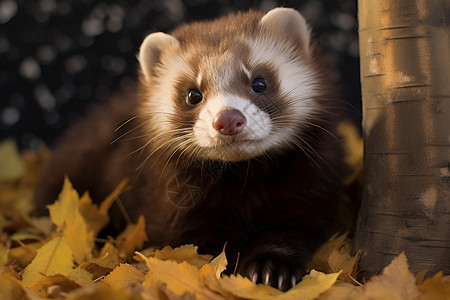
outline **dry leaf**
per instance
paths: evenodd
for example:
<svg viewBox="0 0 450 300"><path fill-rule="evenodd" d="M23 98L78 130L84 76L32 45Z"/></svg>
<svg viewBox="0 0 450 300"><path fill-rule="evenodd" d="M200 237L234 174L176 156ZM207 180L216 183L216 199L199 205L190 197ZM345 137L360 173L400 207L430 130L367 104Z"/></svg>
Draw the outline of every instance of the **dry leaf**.
<svg viewBox="0 0 450 300"><path fill-rule="evenodd" d="M118 238L118 243L119 253L120 257L127 258L131 258L135 250L140 249L143 247L144 242L148 240L145 229L145 218L141 215L136 225L130 223L125 230L125 232L131 232L123 241L120 235Z"/></svg>
<svg viewBox="0 0 450 300"><path fill-rule="evenodd" d="M359 259L360 254L359 250L356 255L352 257L350 254L351 252L351 244L346 244L340 249L335 249L330 255L328 259L328 263L333 271L334 272L342 271L339 276L339 280L350 283L355 284L355 279L357 276L357 263Z"/></svg>
<svg viewBox="0 0 450 300"><path fill-rule="evenodd" d="M1 243L0 244L0 265L6 265L10 262L9 255L9 249L6 247Z"/></svg>
<svg viewBox="0 0 450 300"><path fill-rule="evenodd" d="M357 263L360 255L359 251L355 256L351 256L351 249L352 251L351 243L347 243L346 240L347 234L340 235L336 234L323 245L319 249L314 255L309 265L309 269L316 269L322 272L329 273L334 273L343 270L339 277L339 280L353 284L356 282L353 279L357 277Z"/></svg>
<svg viewBox="0 0 450 300"><path fill-rule="evenodd" d="M109 217L108 214L104 214L99 211L98 205L93 203L92 199L90 197L88 192L85 192L79 200L78 207L80 213L89 229L92 230L94 236L96 236L104 227L109 221Z"/></svg>
<svg viewBox="0 0 450 300"><path fill-rule="evenodd" d="M84 262L77 267L85 270L92 274L92 279L95 280L100 277L105 276L114 270L111 268L106 268L99 265L95 263L91 262Z"/></svg>
<svg viewBox="0 0 450 300"><path fill-rule="evenodd" d="M256 285L247 278L242 276L238 274L239 275L224 276L219 282L221 289L226 291L231 294L237 297L247 299L275 299L275 297L283 294L280 290L261 284Z"/></svg>
<svg viewBox="0 0 450 300"><path fill-rule="evenodd" d="M52 286L54 288L58 287L58 291L61 291L66 293L78 288L82 286L81 285L65 276L61 274L55 274L49 276L43 277L27 286L30 289L38 292L44 295L48 295L51 291Z"/></svg>
<svg viewBox="0 0 450 300"><path fill-rule="evenodd" d="M108 242L107 242L102 249L98 257L94 258L91 258L89 261L103 267L108 268L114 269L115 267L119 265L119 251L112 243Z"/></svg>
<svg viewBox="0 0 450 300"><path fill-rule="evenodd" d="M81 285L86 285L92 282L93 274L83 268L77 267L67 274L67 277L72 280L76 282Z"/></svg>
<svg viewBox="0 0 450 300"><path fill-rule="evenodd" d="M9 254L11 258L16 260L16 265L17 263L20 267L24 268L33 260L37 253L37 249L38 249L44 245L44 241L40 241L32 243L26 244L19 242L20 246L10 249Z"/></svg>
<svg viewBox="0 0 450 300"><path fill-rule="evenodd" d="M121 264L114 269L111 273L102 280L103 282L115 287L120 287L124 288L130 286L140 284L145 278L143 273L132 266L128 264Z"/></svg>
<svg viewBox="0 0 450 300"><path fill-rule="evenodd" d="M196 295L196 299L224 299L223 297L206 288L205 287L203 277L209 275L215 277L215 275L212 267L209 268L210 272L202 272L196 267L185 262L179 263L170 260L164 261L153 257L147 258L143 257L150 271L146 275L144 283L144 286L150 289L154 289L158 287L162 284L166 285L168 290L179 296L182 296L186 294L192 294Z"/></svg>
<svg viewBox="0 0 450 300"><path fill-rule="evenodd" d="M225 245L222 252L208 264L213 268L217 278L220 278L223 271L225 271L228 263L227 260L225 252Z"/></svg>
<svg viewBox="0 0 450 300"><path fill-rule="evenodd" d="M293 299L297 299L310 300L315 299L321 294L325 292L333 286L339 276L341 272L336 273L332 274L326 274L312 270L309 274L303 277L302 281L288 291L286 293L279 297L279 299L287 299L285 300Z"/></svg>
<svg viewBox="0 0 450 300"><path fill-rule="evenodd" d="M445 280L442 276L442 272L438 272L435 276L424 281L418 288L424 294L417 300L433 300L437 299L442 300L450 300L450 279Z"/></svg>
<svg viewBox="0 0 450 300"><path fill-rule="evenodd" d="M351 172L344 181L344 185L347 186L354 181L361 171L363 167L363 157L364 151L363 140L356 126L349 122L345 121L339 123L337 130L338 134L340 138L343 142L344 150L344 160L348 168Z"/></svg>
<svg viewBox="0 0 450 300"><path fill-rule="evenodd" d="M59 274L68 275L73 269L73 258L72 251L70 247L63 237L60 236L53 239L37 250L37 255L30 264L26 267L22 276L22 281L24 285L28 285L38 280L42 277L60 273Z"/></svg>
<svg viewBox="0 0 450 300"><path fill-rule="evenodd" d="M163 260L172 260L180 263L181 262L185 261L192 265L196 266L200 268L204 265L211 262L212 256L208 255L202 255L198 254L198 247L191 244L192 245L185 245L175 248L167 246L160 250L156 250L154 253L154 257Z"/></svg>
<svg viewBox="0 0 450 300"><path fill-rule="evenodd" d="M124 179L113 191L100 205L100 208L96 203L95 205L87 192L84 193L79 202L79 210L84 219L85 219L88 226L93 232L94 236L95 236L108 224L109 220L108 210L116 199L127 185L128 181L127 179Z"/></svg>
<svg viewBox="0 0 450 300"><path fill-rule="evenodd" d="M332 268L329 264L329 258L332 253L339 249L339 246L344 242L346 238L346 234L339 235L335 234L315 252L311 261L308 265L309 269L315 269L326 273L330 273L334 272Z"/></svg>
<svg viewBox="0 0 450 300"><path fill-rule="evenodd" d="M393 260L391 264L384 269L382 275L373 277L365 286L365 294L372 299L403 299L407 300L411 299L415 299L421 295L416 285L416 281L414 275L409 270L407 260L405 254L401 253L398 257Z"/></svg>
<svg viewBox="0 0 450 300"><path fill-rule="evenodd" d="M140 295L126 290L121 288L111 287L107 285L100 285L91 285L86 287L82 289L77 290L67 295L66 300L100 300L102 299L107 300L140 300L145 299Z"/></svg>
<svg viewBox="0 0 450 300"><path fill-rule="evenodd" d="M92 231L89 231L85 221L78 210L79 198L78 193L73 188L68 178L66 176L62 190L56 202L48 207L50 213L50 217L54 224L63 232L63 236L72 249L74 257L77 263L81 263L85 260L92 256L91 252L94 245L94 236Z"/></svg>
<svg viewBox="0 0 450 300"><path fill-rule="evenodd" d="M16 142L12 139L6 139L0 143L0 165L2 166L0 169L0 181L12 181L20 179L24 175L26 168L25 164L18 150Z"/></svg>
<svg viewBox="0 0 450 300"><path fill-rule="evenodd" d="M366 298L363 298L364 287L360 286L355 286L351 284L344 282L337 282L328 290L317 299L324 300L362 300Z"/></svg>
<svg viewBox="0 0 450 300"><path fill-rule="evenodd" d="M24 290L24 288L19 280L10 274L8 273L4 273L0 272L0 299L5 300L28 299Z"/></svg>

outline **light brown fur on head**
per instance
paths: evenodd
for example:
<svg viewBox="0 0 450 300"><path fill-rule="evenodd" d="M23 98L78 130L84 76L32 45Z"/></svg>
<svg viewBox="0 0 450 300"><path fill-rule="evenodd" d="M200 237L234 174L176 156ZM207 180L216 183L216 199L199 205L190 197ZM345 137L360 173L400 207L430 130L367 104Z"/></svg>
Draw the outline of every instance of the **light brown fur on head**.
<svg viewBox="0 0 450 300"><path fill-rule="evenodd" d="M174 139L173 132L184 132L185 140L180 135L178 141L168 147L182 151L185 155L196 155L200 153L203 158L231 161L245 160L272 151L279 151L290 147L297 142L299 133L305 130L326 103L329 83L323 81L325 76L315 58L316 46L311 41L310 30L302 16L293 9L278 8L271 11L265 15L255 11L228 16L212 22L200 22L181 26L170 34L158 33L150 34L144 41L140 49L139 58L142 72L141 81L147 94L142 98L141 109L144 118L152 119L147 126L152 135L161 136L161 141ZM243 133L236 137L239 141L230 146L230 138L217 135L211 124L222 110L235 109L243 113L248 123ZM269 86L265 95L252 94L250 86L255 78L263 78ZM195 107L187 107L185 98L192 89L202 94L204 100ZM154 114L156 110L164 114Z"/></svg>

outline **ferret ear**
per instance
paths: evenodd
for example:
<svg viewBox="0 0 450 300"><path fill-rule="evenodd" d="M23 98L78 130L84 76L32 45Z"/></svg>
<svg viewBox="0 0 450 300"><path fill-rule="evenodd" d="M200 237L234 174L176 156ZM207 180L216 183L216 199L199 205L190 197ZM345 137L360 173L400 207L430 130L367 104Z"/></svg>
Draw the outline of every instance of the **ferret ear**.
<svg viewBox="0 0 450 300"><path fill-rule="evenodd" d="M310 48L311 31L304 18L299 12L293 9L289 8L275 8L266 13L266 15L262 18L260 22L261 26L265 28L270 31L287 36L291 37L297 40L302 48L306 54L309 54Z"/></svg>
<svg viewBox="0 0 450 300"><path fill-rule="evenodd" d="M161 59L162 51L172 48L177 47L179 43L177 39L171 35L160 32L156 32L148 35L144 40L140 47L139 53L138 57L141 69L147 81L150 81L152 76L154 73L154 69L157 64Z"/></svg>

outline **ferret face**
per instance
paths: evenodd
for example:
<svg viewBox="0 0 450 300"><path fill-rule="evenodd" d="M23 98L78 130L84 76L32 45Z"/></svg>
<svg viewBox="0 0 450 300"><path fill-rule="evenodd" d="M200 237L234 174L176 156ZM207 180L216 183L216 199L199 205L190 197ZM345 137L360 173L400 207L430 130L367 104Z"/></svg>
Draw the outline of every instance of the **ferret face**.
<svg viewBox="0 0 450 300"><path fill-rule="evenodd" d="M264 17L257 13L249 13L233 16L208 23L201 23L185 26L171 34L155 33L148 36L141 47L139 58L143 75L142 81L149 91L142 103L143 115L151 118L149 125L156 136L161 149L165 148L198 158L226 161L240 161L298 145L305 128L319 109L317 98L320 94L319 80L311 61L309 30L302 16L292 9L279 9L271 10Z"/></svg>

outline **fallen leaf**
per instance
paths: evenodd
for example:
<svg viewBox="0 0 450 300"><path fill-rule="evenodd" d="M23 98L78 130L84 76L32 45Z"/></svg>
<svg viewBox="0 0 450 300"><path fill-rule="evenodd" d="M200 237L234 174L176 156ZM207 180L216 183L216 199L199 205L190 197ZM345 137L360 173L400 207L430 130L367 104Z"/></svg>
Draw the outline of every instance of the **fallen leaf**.
<svg viewBox="0 0 450 300"><path fill-rule="evenodd" d="M279 299L297 299L310 300L315 299L321 294L325 292L331 288L335 283L341 272L330 274L326 274L312 270L309 275L304 276L300 282L285 293L279 296Z"/></svg>
<svg viewBox="0 0 450 300"><path fill-rule="evenodd" d="M6 139L0 143L0 165L2 166L0 169L0 181L12 181L20 179L24 175L26 168L26 166L18 150L16 142L12 139Z"/></svg>
<svg viewBox="0 0 450 300"><path fill-rule="evenodd" d="M255 284L247 278L242 276L238 274L239 275L224 276L219 282L222 289L235 296L240 298L249 299L277 299L274 297L279 296L284 294L279 290L263 284Z"/></svg>
<svg viewBox="0 0 450 300"><path fill-rule="evenodd" d="M9 273L4 273L0 272L0 281L1 285L0 292L0 299L5 300L28 299L30 298L28 298L20 281Z"/></svg>
<svg viewBox="0 0 450 300"><path fill-rule="evenodd" d="M102 249L98 257L94 258L91 258L89 261L98 265L105 268L109 268L113 269L117 266L119 265L119 251L112 243L108 242L107 242Z"/></svg>
<svg viewBox="0 0 450 300"><path fill-rule="evenodd" d="M109 221L109 215L100 213L97 205L93 203L92 199L90 197L88 192L86 192L80 197L79 201L78 208L81 215L84 219L89 229L92 230L94 236L96 236L101 230Z"/></svg>
<svg viewBox="0 0 450 300"><path fill-rule="evenodd" d="M141 284L145 277L144 274L132 266L128 264L121 264L114 269L111 273L101 281L110 285L110 286L126 288L126 287L134 285Z"/></svg>
<svg viewBox="0 0 450 300"><path fill-rule="evenodd" d="M220 278L223 271L225 271L228 263L227 260L225 252L225 249L226 245L225 245L222 252L208 264L213 268L217 278Z"/></svg>
<svg viewBox="0 0 450 300"><path fill-rule="evenodd" d="M9 249L2 244L4 243L0 243L0 265L4 265L3 266L8 264L10 260L9 257Z"/></svg>
<svg viewBox="0 0 450 300"><path fill-rule="evenodd" d="M78 208L81 214L86 221L87 225L93 231L94 237L108 224L109 220L108 210L126 186L128 182L128 179L123 180L99 206L93 202L88 193L86 191L80 199Z"/></svg>
<svg viewBox="0 0 450 300"><path fill-rule="evenodd" d="M340 245L344 242L346 238L346 234L339 235L335 234L314 253L313 257L308 265L308 269L315 269L327 273L332 273L334 272L333 268L329 264L329 259L330 255L338 249Z"/></svg>
<svg viewBox="0 0 450 300"><path fill-rule="evenodd" d="M139 300L144 299L143 296L124 289L123 288L111 287L107 285L101 285L97 284L88 286L82 289L77 290L67 295L66 298L68 300L99 300L103 299L108 300Z"/></svg>
<svg viewBox="0 0 450 300"><path fill-rule="evenodd" d="M167 246L160 250L156 250L154 253L154 257L163 260L172 260L180 263L181 262L185 261L192 265L196 266L200 269L202 266L211 262L212 256L208 255L202 255L198 254L198 247L191 244L192 245L183 245L179 247L174 248Z"/></svg>
<svg viewBox="0 0 450 300"><path fill-rule="evenodd" d="M334 273L342 271L339 277L339 280L353 284L357 284L354 279L357 277L357 264L360 255L359 251L355 256L351 256L352 247L350 242L346 242L347 234L340 235L336 234L332 237L317 250L308 266L309 269L315 269L325 273Z"/></svg>
<svg viewBox="0 0 450 300"><path fill-rule="evenodd" d="M364 287L360 286L355 286L351 284L344 282L338 282L333 285L330 289L323 293L318 299L321 300L363 300L365 299L363 295L364 291ZM376 299L371 299L374 300Z"/></svg>
<svg viewBox="0 0 450 300"><path fill-rule="evenodd" d="M63 232L63 236L72 249L75 260L77 263L81 263L92 256L91 252L94 245L94 236L92 231L89 231L85 221L78 210L79 198L78 193L73 188L67 176L64 181L64 184L61 192L54 204L48 205L51 220Z"/></svg>
<svg viewBox="0 0 450 300"><path fill-rule="evenodd" d="M44 245L44 241L41 241L25 244L19 241L19 246L13 248L9 250L9 256L14 259L16 260L16 265L17 263L20 267L24 268L33 260L37 253L37 249L38 249Z"/></svg>
<svg viewBox="0 0 450 300"><path fill-rule="evenodd" d="M114 270L111 268L106 268L99 265L95 263L91 262L84 262L77 267L85 270L92 274L92 279L95 280L100 277L105 276Z"/></svg>
<svg viewBox="0 0 450 300"><path fill-rule="evenodd" d="M73 253L69 245L65 240L64 237L58 236L47 243L37 250L37 255L30 264L26 267L22 276L22 281L24 285L29 285L43 277L59 273L63 275L69 274L73 269Z"/></svg>
<svg viewBox="0 0 450 300"><path fill-rule="evenodd" d="M117 244L118 244L119 252L120 257L127 258L131 258L133 255L135 250L140 249L143 247L144 242L148 240L145 229L145 219L143 215L141 215L138 220L138 223L135 225L130 223L125 230L125 232L130 232L128 236L124 237L119 236Z"/></svg>
<svg viewBox="0 0 450 300"><path fill-rule="evenodd" d="M420 292L417 287L415 277L409 270L407 260L405 254L403 252L393 260L391 264L384 269L381 275L373 277L365 286L365 295L370 296L370 299L415 299L420 296Z"/></svg>
<svg viewBox="0 0 450 300"><path fill-rule="evenodd" d="M28 285L27 288L48 296L49 292L49 288L53 287L58 286L58 290L66 293L81 287L81 285L65 276L61 274L56 274L42 277L38 280Z"/></svg>
<svg viewBox="0 0 450 300"><path fill-rule="evenodd" d="M182 296L186 294L191 294L195 295L196 299L224 299L222 296L206 288L203 279L203 277L208 275L208 273L201 272L198 268L185 262L179 263L170 260L164 261L153 257L147 258L143 257L150 271L146 275L143 286L153 290L161 284L166 285L168 290L179 296ZM215 277L215 275L212 267L209 267L210 275Z"/></svg>
<svg viewBox="0 0 450 300"><path fill-rule="evenodd" d="M339 136L342 141L344 152L344 160L348 168L351 172L344 181L344 185L347 186L354 181L363 168L364 142L356 126L355 126L350 122L344 121L339 123L337 130Z"/></svg>
<svg viewBox="0 0 450 300"><path fill-rule="evenodd" d="M10 238L11 241L17 241L34 240L42 240L42 238L37 234L24 231L18 231L11 235Z"/></svg>
<svg viewBox="0 0 450 300"><path fill-rule="evenodd" d="M78 267L77 267L67 274L67 277L72 280L76 282L81 285L86 285L92 282L93 274L88 271L82 268Z"/></svg>
<svg viewBox="0 0 450 300"><path fill-rule="evenodd" d="M450 300L450 281L448 278L447 280L442 277L442 272L439 272L432 277L425 280L418 288L424 294L417 300L433 300L437 299L442 300Z"/></svg>
<svg viewBox="0 0 450 300"><path fill-rule="evenodd" d="M351 244L345 244L341 249L337 249L331 253L328 259L328 263L333 271L334 272L342 271L339 276L339 280L353 284L355 284L355 278L357 278L357 263L359 259L360 254L359 250L356 255L352 257L350 254L351 252Z"/></svg>

